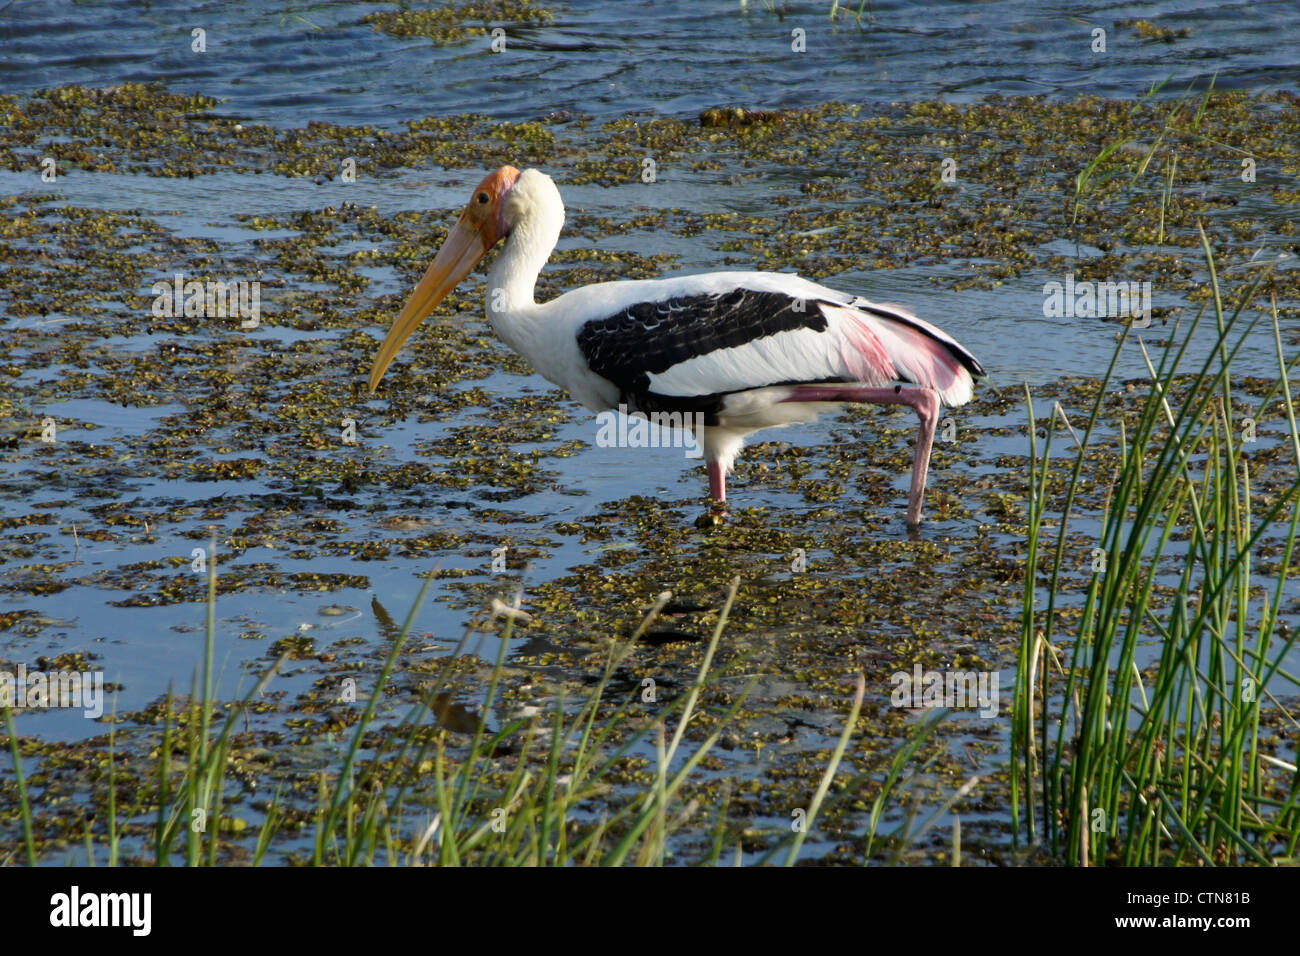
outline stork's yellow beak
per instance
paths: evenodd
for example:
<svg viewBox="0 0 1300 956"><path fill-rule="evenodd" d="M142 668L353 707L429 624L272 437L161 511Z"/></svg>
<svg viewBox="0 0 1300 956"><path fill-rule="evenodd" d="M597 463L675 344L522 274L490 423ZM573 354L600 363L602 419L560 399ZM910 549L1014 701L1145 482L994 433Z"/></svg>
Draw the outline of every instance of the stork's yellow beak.
<svg viewBox="0 0 1300 956"><path fill-rule="evenodd" d="M402 345L420 324L508 231L501 213L504 196L514 185L520 174L514 167L506 166L488 176L479 184L469 204L449 234L425 275L412 292L379 349L369 380L369 391L373 393Z"/></svg>
<svg viewBox="0 0 1300 956"><path fill-rule="evenodd" d="M480 233L461 219L453 228L425 275L413 290L378 351L369 380L369 391L373 393L402 345L419 325L488 252Z"/></svg>

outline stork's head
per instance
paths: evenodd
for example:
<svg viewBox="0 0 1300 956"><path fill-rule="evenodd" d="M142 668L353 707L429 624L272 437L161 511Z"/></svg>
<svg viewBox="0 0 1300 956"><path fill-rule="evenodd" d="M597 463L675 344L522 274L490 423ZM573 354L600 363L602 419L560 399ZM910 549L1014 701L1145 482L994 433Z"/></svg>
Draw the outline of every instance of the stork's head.
<svg viewBox="0 0 1300 956"><path fill-rule="evenodd" d="M554 206L559 208L559 222L564 219L558 191L549 177L532 168L523 173L511 166L503 166L483 179L475 189L469 203L451 230L425 275L412 292L380 348L375 360L369 382L369 391L374 392L400 347L420 323L498 242L510 235L516 226L527 227L532 221L553 219ZM560 227L557 223L550 241L552 247Z"/></svg>

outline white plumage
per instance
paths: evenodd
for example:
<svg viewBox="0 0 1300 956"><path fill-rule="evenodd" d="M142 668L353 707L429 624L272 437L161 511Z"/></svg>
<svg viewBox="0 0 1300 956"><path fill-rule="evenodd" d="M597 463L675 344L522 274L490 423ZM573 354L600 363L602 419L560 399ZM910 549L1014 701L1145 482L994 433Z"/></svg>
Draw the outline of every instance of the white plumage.
<svg viewBox="0 0 1300 956"><path fill-rule="evenodd" d="M575 289L541 305L533 300L536 278L556 245L564 220L563 202L552 180L538 171L505 167L485 178L381 346L370 381L372 392L402 343L456 283L503 237L506 245L488 274L487 317L500 339L532 363L538 373L594 412L615 409L621 404L649 413L672 410L704 415L703 448L709 467L711 496L725 501L725 479L747 435L764 428L803 422L846 401L907 404L921 417L908 509L908 524L919 524L929 453L940 404L959 405L971 399L975 378L985 373L977 361L950 336L900 306L876 304L785 273L721 272L652 280L608 282Z"/></svg>

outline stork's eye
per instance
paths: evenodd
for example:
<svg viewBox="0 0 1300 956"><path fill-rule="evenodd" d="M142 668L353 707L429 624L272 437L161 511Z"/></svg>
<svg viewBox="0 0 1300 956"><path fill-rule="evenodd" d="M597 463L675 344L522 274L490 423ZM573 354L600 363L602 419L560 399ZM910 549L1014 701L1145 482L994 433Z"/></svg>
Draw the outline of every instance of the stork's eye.
<svg viewBox="0 0 1300 956"><path fill-rule="evenodd" d="M489 195L485 192L480 192L477 197L477 201L481 204L489 202Z"/></svg>

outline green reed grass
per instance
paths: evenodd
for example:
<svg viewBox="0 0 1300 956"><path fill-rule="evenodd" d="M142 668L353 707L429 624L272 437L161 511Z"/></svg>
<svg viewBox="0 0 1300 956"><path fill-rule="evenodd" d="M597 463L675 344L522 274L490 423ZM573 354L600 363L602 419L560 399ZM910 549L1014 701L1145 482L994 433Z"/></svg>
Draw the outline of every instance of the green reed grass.
<svg viewBox="0 0 1300 956"><path fill-rule="evenodd" d="M1260 753L1260 716L1266 698L1292 727L1300 726L1271 689L1300 682L1281 665L1297 639L1278 622L1300 516L1300 441L1288 379L1300 356L1285 360L1276 307L1272 311L1279 379L1249 415L1258 422L1280 396L1297 469L1286 488L1266 507L1253 496L1251 463L1236 432L1239 402L1232 391L1231 364L1259 320L1242 317L1262 279L1247 288L1231 313L1224 308L1210 243L1200 232L1213 299L1154 365L1141 345L1151 379L1131 435L1119 422L1119 466L1112 472L1101 469L1094 452L1112 378L1129 333L1122 335L1086 424L1059 513L1050 513L1051 451L1058 416L1053 414L1040 450L1029 393L1031 473L1026 573L1013 722L1013 824L1016 834L1042 841L1069 864L1272 863L1293 860L1300 833L1300 776L1293 765ZM1076 628L1066 632L1058 604L1079 545L1069 535L1077 501L1086 482L1108 489L1097 552L1102 558L1087 583ZM1252 572L1256 548L1267 538L1283 551L1271 597ZM1189 342L1209 309L1217 343L1200 367L1183 372ZM1137 670L1138 647L1158 640L1161 654L1149 677ZM1167 601L1157 595L1157 574L1177 574L1178 584ZM1057 524L1055 548L1044 538L1049 519ZM1039 612L1036 591L1047 585L1047 610ZM1169 546L1185 536L1184 554Z"/></svg>
<svg viewBox="0 0 1300 956"><path fill-rule="evenodd" d="M1178 127L1194 94L1195 83L1190 84L1179 98L1170 101L1161 129L1136 166L1124 188L1130 191L1148 168L1162 145L1175 136L1182 141L1200 143L1223 147L1200 134L1199 130L1217 81L1217 70L1211 78L1195 113L1182 130ZM1082 208L1094 192L1111 179L1121 176L1125 170L1124 154L1114 155L1134 143L1130 140L1120 140L1106 146L1076 175L1071 203L1072 207L1069 226L1076 225ZM1166 163L1165 185L1162 192L1158 242L1163 242L1165 212L1171 200L1177 158L1171 151ZM1172 75L1158 84L1154 84L1147 94L1137 101L1129 112L1132 117L1143 109L1172 79Z"/></svg>
<svg viewBox="0 0 1300 956"><path fill-rule="evenodd" d="M395 724L377 726L384 693L432 580L430 576L390 646L372 692L338 765L320 770L310 859L316 865L663 865L676 860L669 844L688 827L711 843L699 863L717 865L730 845L739 857L748 822L728 818L729 796L710 814L682 793L733 721L759 678L753 676L725 709L709 713L710 731L700 742L688 742L685 729L698 717L702 692L720 678L713 663L735 601L740 579L733 579L695 681L682 697L647 714L636 695L612 701L609 683L672 594L663 592L630 639L610 644L595 688L572 708L562 697L548 713L490 728L517 609L498 603L471 621L454 652L444 659L428 693ZM165 696L153 791L140 787L130 807L117 800L116 729L110 729L107 808L107 862L123 862L123 841L150 806L154 817L145 846L152 865L216 865L232 842L226 789L236 728L288 657L277 660L245 695L225 705L215 697L214 651L217 559L214 541L208 565L207 625L201 661L188 702L179 708L170 692ZM896 753L875 756L850 779L834 781L855 734L865 689L861 679L843 732L815 791L802 829L776 834L759 862L795 863L818 815L869 790L878 790L861 844L865 861L882 840L898 855L908 844L905 824L889 835L878 832L890 802L908 791L907 768L945 715L930 714ZM466 693L454 663L497 618L505 619L498 655L488 681L467 745L453 750L441 725L458 693ZM615 779L618 766L636 748L654 748L654 782L593 820L591 806L620 785ZM288 815L282 781L267 803L251 860L256 866L285 835L281 828ZM11 714L6 714L29 865L38 862L30 802ZM86 862L96 862L95 832L88 821L84 833ZM507 766L496 754L509 741L519 748ZM421 809L427 822L416 826Z"/></svg>

